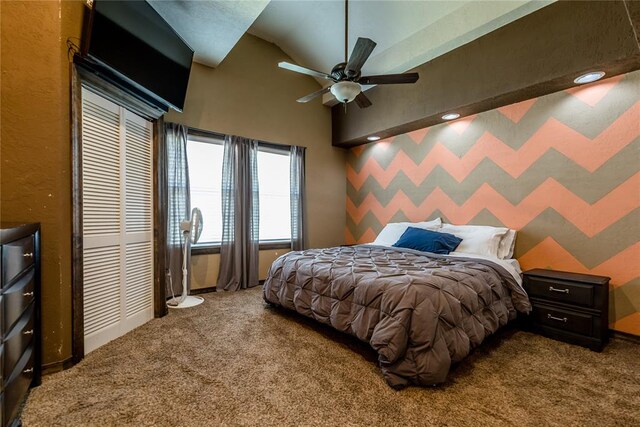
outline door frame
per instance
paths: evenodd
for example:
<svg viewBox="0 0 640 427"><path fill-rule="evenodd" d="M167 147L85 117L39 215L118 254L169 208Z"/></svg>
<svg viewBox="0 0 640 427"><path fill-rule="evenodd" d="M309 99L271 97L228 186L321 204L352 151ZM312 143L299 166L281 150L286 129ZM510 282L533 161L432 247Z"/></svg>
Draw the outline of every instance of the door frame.
<svg viewBox="0 0 640 427"><path fill-rule="evenodd" d="M166 257L166 214L163 208L167 202L167 181L166 170L158 166L165 162L163 111L152 107L75 63L71 63L71 150L72 200L72 318L72 365L80 362L84 357L84 323L83 236L82 163L82 85L113 102L152 122L153 130L153 146L152 150L153 172L153 223L154 271L153 295L154 317L162 317L167 314L165 281Z"/></svg>

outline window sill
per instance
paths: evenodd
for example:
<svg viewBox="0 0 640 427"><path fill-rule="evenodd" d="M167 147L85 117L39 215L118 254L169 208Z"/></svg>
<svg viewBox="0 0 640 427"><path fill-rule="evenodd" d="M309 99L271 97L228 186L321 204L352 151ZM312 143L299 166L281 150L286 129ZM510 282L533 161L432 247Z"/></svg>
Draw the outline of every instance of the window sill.
<svg viewBox="0 0 640 427"><path fill-rule="evenodd" d="M198 255L219 254L220 252L220 245L218 244L212 244L210 245L195 245L191 247L191 255Z"/></svg>
<svg viewBox="0 0 640 427"><path fill-rule="evenodd" d="M259 245L259 249L262 250L285 249L290 249L291 247L291 241L289 240L271 240L267 241L261 241Z"/></svg>
<svg viewBox="0 0 640 427"><path fill-rule="evenodd" d="M289 249L291 248L291 240L271 240L269 241L263 241L259 243L259 250ZM211 244L209 245L195 245L191 247L191 254L194 255L220 254L220 244Z"/></svg>

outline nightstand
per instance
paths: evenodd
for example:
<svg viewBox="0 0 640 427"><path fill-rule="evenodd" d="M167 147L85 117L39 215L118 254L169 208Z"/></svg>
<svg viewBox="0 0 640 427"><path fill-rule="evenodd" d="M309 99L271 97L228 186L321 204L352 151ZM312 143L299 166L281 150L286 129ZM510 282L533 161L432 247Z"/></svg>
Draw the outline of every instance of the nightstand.
<svg viewBox="0 0 640 427"><path fill-rule="evenodd" d="M531 331L540 333L551 338L587 347L595 351L601 351L608 339L608 313L609 277L598 276L542 269L534 269L523 273L524 288L530 297L533 311L524 320L525 327Z"/></svg>

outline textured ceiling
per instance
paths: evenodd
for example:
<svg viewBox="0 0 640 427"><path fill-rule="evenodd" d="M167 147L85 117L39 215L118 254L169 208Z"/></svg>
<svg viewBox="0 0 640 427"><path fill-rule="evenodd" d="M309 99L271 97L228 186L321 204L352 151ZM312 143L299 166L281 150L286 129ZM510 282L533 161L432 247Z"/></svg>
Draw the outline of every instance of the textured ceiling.
<svg viewBox="0 0 640 427"><path fill-rule="evenodd" d="M553 1L528 0L506 1L401 1L384 1L350 0L349 5L349 53L358 37L369 37L378 44L362 71L366 74L376 74L406 71L547 5ZM285 1L273 0L249 29L250 33L276 44L299 64L325 72L330 71L335 64L344 60L344 3L340 1Z"/></svg>
<svg viewBox="0 0 640 427"><path fill-rule="evenodd" d="M328 73L335 64L344 61L344 1L334 0L210 0L204 1L150 0L151 5L161 14L195 51L195 61L214 67L220 63L246 31L277 45L298 64ZM555 0L500 0L496 1L474 0L439 1L372 0L349 0L349 53L358 37L369 37L378 45L362 70L364 74L376 74L404 72L456 48L553 2ZM323 100L328 103L333 97L328 93Z"/></svg>
<svg viewBox="0 0 640 427"><path fill-rule="evenodd" d="M216 1L208 0L200 1L186 0L148 0L151 5L195 51L194 61L214 67L222 61L268 4L269 0Z"/></svg>

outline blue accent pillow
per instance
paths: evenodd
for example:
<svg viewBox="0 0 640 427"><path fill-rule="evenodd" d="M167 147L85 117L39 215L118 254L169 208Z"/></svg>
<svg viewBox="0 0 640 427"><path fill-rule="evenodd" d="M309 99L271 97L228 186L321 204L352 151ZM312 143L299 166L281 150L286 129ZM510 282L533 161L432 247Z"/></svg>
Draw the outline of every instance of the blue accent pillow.
<svg viewBox="0 0 640 427"><path fill-rule="evenodd" d="M448 254L456 248L463 240L452 234L438 232L412 227L408 227L407 229L393 246L438 254Z"/></svg>

